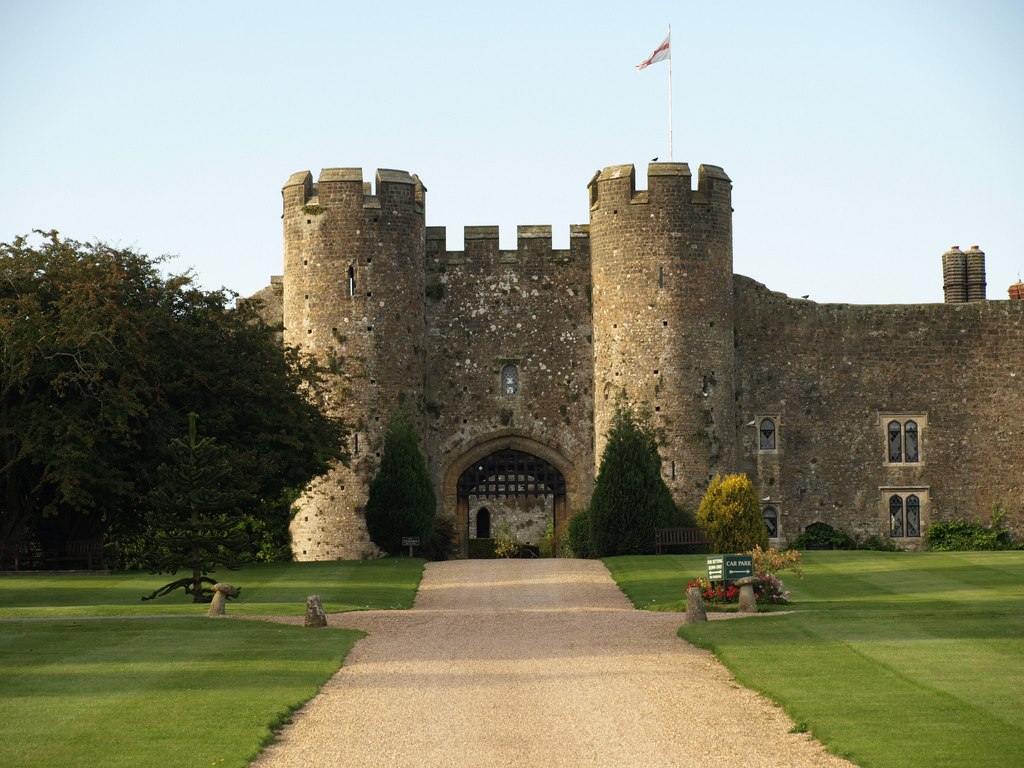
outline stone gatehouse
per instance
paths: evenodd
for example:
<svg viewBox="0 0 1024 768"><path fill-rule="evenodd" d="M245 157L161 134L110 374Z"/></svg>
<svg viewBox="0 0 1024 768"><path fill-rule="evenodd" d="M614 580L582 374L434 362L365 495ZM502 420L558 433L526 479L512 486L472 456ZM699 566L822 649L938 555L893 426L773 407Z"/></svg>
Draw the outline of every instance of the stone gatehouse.
<svg viewBox="0 0 1024 768"><path fill-rule="evenodd" d="M519 226L516 250L499 249L497 226L466 227L462 251L447 249L445 228L426 226L426 188L416 175L381 168L371 185L359 169L335 168L293 174L284 187L284 274L259 293L271 321L283 325L285 342L322 357L336 369L333 408L351 424L350 461L313 482L302 497L291 529L297 560L363 557L374 553L361 517L390 412L405 407L415 418L440 505L439 513L455 517L464 553L469 540L507 519L526 541L537 541L552 518L559 532L590 496L610 418L619 399L649 409L664 437L663 477L679 503L694 508L713 474L742 471L754 478L773 540L784 545L812 522L823 521L856 535L889 537L905 548L919 547L925 526L939 519L966 517L986 522L993 502L1007 508L1006 523L1020 532L1024 523L1024 301L986 300L984 252L954 248L935 262L944 272L945 302L913 305L821 304L772 292L759 282L733 273L731 180L720 167L700 165L696 186L685 163L651 163L647 190L636 190L633 165L606 167L589 182L590 224L571 227L569 249L555 250L549 226Z"/></svg>

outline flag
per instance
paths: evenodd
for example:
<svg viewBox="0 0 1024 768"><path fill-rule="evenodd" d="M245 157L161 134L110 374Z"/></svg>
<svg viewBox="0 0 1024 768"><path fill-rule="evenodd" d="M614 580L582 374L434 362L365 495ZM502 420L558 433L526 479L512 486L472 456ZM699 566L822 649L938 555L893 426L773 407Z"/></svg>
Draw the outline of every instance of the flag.
<svg viewBox="0 0 1024 768"><path fill-rule="evenodd" d="M669 33L661 44L655 50L649 58L636 66L639 72L650 65L664 60L671 57L670 44L670 39L671 33Z"/></svg>

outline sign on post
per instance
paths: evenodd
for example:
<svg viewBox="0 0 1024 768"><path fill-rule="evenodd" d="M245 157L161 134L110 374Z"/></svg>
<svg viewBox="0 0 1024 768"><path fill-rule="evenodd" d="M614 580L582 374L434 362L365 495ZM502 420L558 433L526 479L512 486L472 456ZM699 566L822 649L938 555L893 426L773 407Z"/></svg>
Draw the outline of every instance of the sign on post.
<svg viewBox="0 0 1024 768"><path fill-rule="evenodd" d="M409 557L411 558L413 555L413 547L420 547L420 537L402 537L402 545L403 547L407 546L409 549Z"/></svg>
<svg viewBox="0 0 1024 768"><path fill-rule="evenodd" d="M708 581L734 580L753 575L753 563L751 554L729 554L727 555L708 555L707 560Z"/></svg>

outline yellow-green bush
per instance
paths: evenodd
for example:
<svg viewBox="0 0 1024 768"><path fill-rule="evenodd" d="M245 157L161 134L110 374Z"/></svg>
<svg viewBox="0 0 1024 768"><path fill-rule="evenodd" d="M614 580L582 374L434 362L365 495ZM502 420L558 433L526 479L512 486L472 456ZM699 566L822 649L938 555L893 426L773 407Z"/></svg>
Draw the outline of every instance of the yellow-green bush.
<svg viewBox="0 0 1024 768"><path fill-rule="evenodd" d="M717 475L709 485L697 511L697 524L708 533L712 552L725 553L749 552L756 547L766 548L768 544L767 531L760 510L760 503L752 483L746 474L735 474L722 477Z"/></svg>

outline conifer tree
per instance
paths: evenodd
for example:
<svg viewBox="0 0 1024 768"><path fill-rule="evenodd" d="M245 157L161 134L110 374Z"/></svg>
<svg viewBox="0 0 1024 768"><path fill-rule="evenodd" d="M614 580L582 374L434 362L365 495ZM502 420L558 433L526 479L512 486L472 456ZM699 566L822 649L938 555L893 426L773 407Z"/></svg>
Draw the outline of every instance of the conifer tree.
<svg viewBox="0 0 1024 768"><path fill-rule="evenodd" d="M719 553L736 553L747 552L759 545L763 550L768 544L767 530L760 509L760 503L753 485L746 474L734 474L723 477L716 476L709 485L696 514L698 523L707 533L711 543L712 551Z"/></svg>
<svg viewBox="0 0 1024 768"><path fill-rule="evenodd" d="M197 602L209 602L213 592L203 585L217 583L206 575L220 566L236 570L248 560L249 545L239 509L243 494L237 489L243 486L232 474L233 468L224 448L211 438L196 439L196 413L189 413L188 440L177 438L169 446L174 461L162 465L157 469L158 483L150 495L149 529L152 537L149 555L151 573L176 573L181 569L191 570L191 576L166 584L144 599L152 599L182 588Z"/></svg>
<svg viewBox="0 0 1024 768"><path fill-rule="evenodd" d="M365 515L368 533L375 544L389 554L398 554L402 548L402 537L418 537L422 545L426 543L432 531L436 512L436 498L425 459L419 447L418 437L410 415L404 410L391 416L385 436L380 468L370 485Z"/></svg>
<svg viewBox="0 0 1024 768"><path fill-rule="evenodd" d="M593 548L598 557L623 554L641 554L654 552L655 528L673 524L680 513L661 475L661 462L655 433L644 416L637 417L630 408L619 406L613 416L589 509Z"/></svg>

